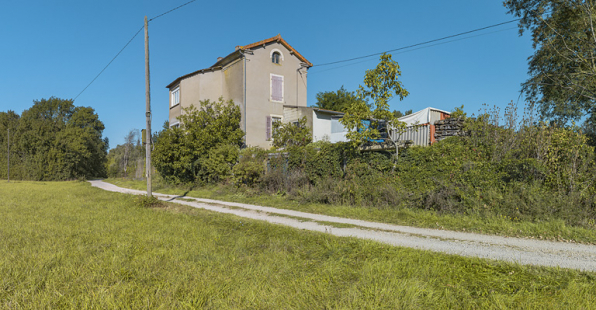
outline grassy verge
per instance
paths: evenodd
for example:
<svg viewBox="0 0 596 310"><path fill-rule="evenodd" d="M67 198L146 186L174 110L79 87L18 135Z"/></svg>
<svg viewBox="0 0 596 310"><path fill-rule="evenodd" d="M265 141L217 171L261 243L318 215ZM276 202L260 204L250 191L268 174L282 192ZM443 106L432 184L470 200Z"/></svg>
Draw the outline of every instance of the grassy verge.
<svg viewBox="0 0 596 310"><path fill-rule="evenodd" d="M594 273L523 266L387 246L372 242L302 231L171 204L155 208L141 208L133 196L102 191L80 182L11 182L0 185L0 308L11 309L155 308L170 309L200 308L313 309L343 308L358 309L389 308L561 308L593 308L596 304Z"/></svg>
<svg viewBox="0 0 596 310"><path fill-rule="evenodd" d="M473 232L514 237L522 237L551 240L596 244L596 228L575 227L567 225L561 220L554 220L539 222L529 222L496 216L489 217L457 214L448 214L432 211L402 208L379 208L335 205L308 203L304 204L275 195L262 195L243 190L236 189L232 186L206 186L198 188L186 188L176 187L161 183L157 183L153 185L154 190L166 194L186 195L191 197L215 199L234 202L247 203L328 215L395 224L421 227ZM123 187L143 190L147 187L145 181L137 181L125 179L107 179L104 181Z"/></svg>

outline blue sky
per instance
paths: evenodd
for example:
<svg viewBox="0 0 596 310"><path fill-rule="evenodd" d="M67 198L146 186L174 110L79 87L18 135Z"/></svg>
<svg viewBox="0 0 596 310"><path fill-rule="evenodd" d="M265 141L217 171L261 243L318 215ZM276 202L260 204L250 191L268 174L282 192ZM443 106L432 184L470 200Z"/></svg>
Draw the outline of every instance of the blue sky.
<svg viewBox="0 0 596 310"><path fill-rule="evenodd" d="M231 53L236 45L245 45L279 34L304 56L315 65L308 73L308 105L314 105L317 92L338 90L342 85L349 90L355 90L362 82L365 70L376 67L378 57L334 65L317 67L316 65L375 53L398 48L514 19L498 1L459 0L397 1L227 1L203 1L199 0L150 22L151 93L154 130L159 130L168 116L168 92L165 86L180 76L212 65L219 57ZM0 111L13 110L18 113L29 108L34 100L53 96L66 99L75 98L143 25L143 16L154 17L189 0L136 0L118 1L42 0L3 1L0 7L0 92ZM468 114L477 113L484 103L504 107L509 101L518 101L520 84L527 79L527 59L533 52L529 35L519 37L516 23L506 25L461 37L452 42L392 53L394 58L401 65L403 85L411 94L402 101L391 100L392 109L415 111L429 106L450 111L463 104ZM128 130L145 127L144 43L142 31L95 82L75 100L75 105L93 107L106 126L104 133L110 140L110 148L122 143Z"/></svg>

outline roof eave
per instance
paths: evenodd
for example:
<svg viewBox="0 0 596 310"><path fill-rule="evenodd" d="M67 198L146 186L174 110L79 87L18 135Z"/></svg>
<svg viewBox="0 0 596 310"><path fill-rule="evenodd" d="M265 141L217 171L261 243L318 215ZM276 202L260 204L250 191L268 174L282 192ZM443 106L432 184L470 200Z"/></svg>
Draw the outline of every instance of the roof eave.
<svg viewBox="0 0 596 310"><path fill-rule="evenodd" d="M186 78L193 76L197 74L216 71L222 69L222 66L215 66L215 65L208 68L198 70L194 72L185 75L178 78L166 86L166 88L170 89L180 83L180 81Z"/></svg>

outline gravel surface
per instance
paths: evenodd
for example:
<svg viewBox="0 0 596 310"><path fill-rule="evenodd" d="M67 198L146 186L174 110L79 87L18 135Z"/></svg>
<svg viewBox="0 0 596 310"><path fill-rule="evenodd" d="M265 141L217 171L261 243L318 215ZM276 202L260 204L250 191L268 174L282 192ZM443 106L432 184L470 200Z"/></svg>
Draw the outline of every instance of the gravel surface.
<svg viewBox="0 0 596 310"><path fill-rule="evenodd" d="M160 200L169 201L197 208L223 213L233 214L242 217L270 222L300 229L322 232L341 237L354 237L376 241L392 245L473 257L507 261L522 264L568 268L589 271L596 271L596 246L590 245L496 236L434 229L420 228L373 222L316 214L297 211L215 200L153 193ZM93 186L109 191L132 194L147 194L143 191L122 188L99 180L89 181ZM322 224L317 222L324 222L353 225L358 227L340 228ZM183 198L190 201L177 200Z"/></svg>

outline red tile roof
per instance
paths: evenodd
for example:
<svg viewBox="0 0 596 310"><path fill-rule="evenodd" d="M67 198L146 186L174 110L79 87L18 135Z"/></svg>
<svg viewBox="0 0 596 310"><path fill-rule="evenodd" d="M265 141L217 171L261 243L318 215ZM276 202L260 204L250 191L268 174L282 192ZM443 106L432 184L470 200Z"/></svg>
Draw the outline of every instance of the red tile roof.
<svg viewBox="0 0 596 310"><path fill-rule="evenodd" d="M250 44L242 46L237 46L236 49L246 50L261 46L272 42L277 42L285 46L292 53L298 58L302 61L306 63L310 68L314 65L310 62L303 56L298 52L286 41L282 38L280 34L277 35L277 36L267 39Z"/></svg>
<svg viewBox="0 0 596 310"><path fill-rule="evenodd" d="M277 42L281 44L287 48L294 55L303 62L307 64L309 68L314 65L310 62L283 39L279 33L277 36L267 39L250 44L242 46L236 46L236 50L225 57L219 59L215 64L208 68L199 70L186 75L180 77L175 80L165 88L170 88L176 85L180 81L185 78L201 73L218 70L222 69L222 63L227 62L240 56L241 52L240 51L248 50L253 48L262 46L272 42Z"/></svg>

